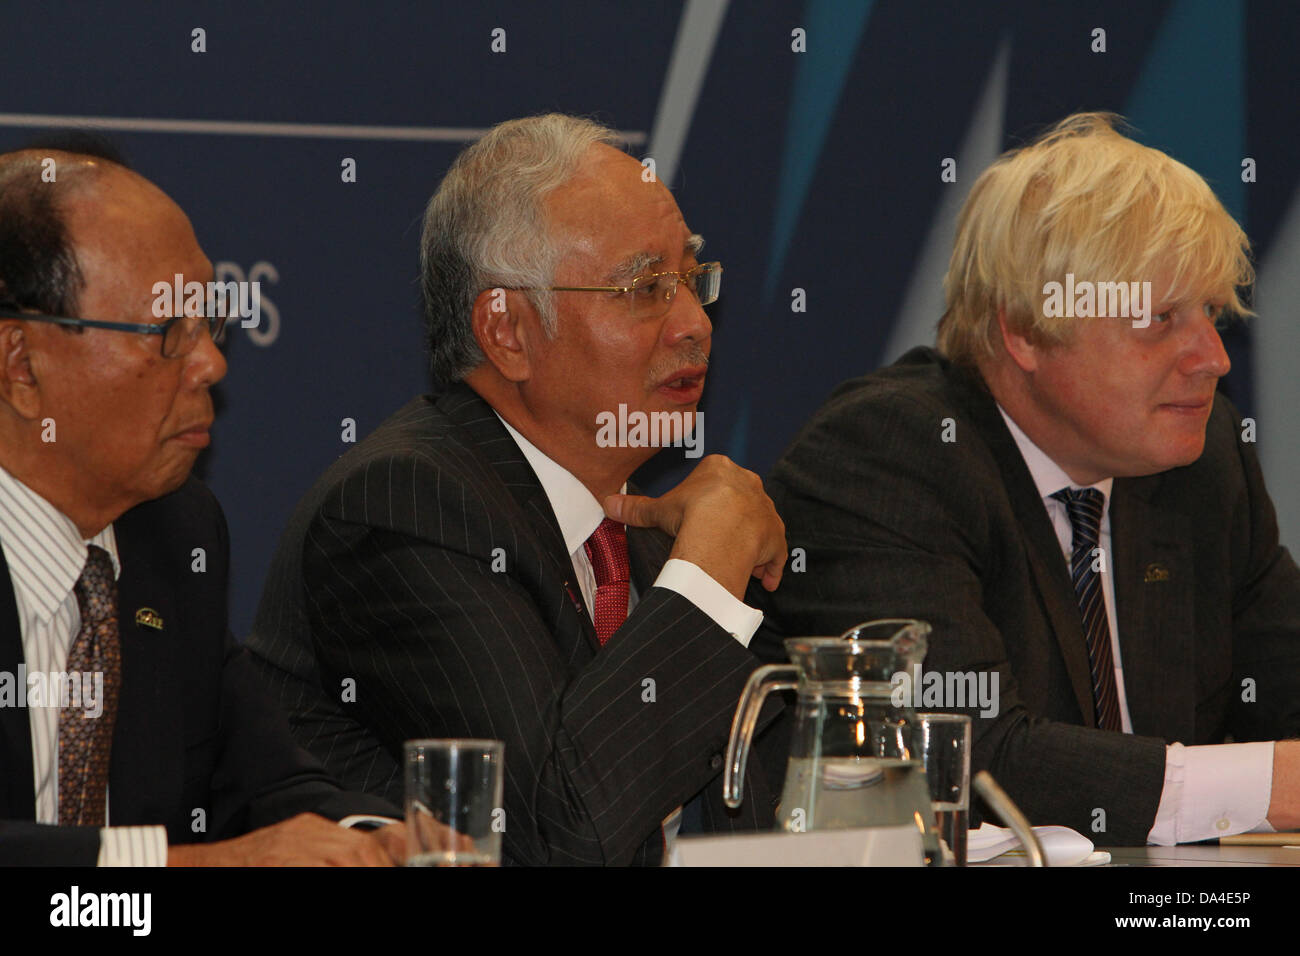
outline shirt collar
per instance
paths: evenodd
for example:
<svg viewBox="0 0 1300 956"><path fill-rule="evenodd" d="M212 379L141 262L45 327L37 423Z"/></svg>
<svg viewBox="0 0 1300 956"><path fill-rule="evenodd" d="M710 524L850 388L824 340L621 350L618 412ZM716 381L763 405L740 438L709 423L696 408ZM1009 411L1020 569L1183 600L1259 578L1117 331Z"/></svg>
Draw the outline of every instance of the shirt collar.
<svg viewBox="0 0 1300 956"><path fill-rule="evenodd" d="M1065 471L1030 439L1002 407L999 403L998 408L1024 459L1041 497L1053 501L1052 495L1063 488L1079 488ZM1108 510L1113 482L1113 478L1108 477L1090 486L1104 494L1103 516Z"/></svg>
<svg viewBox="0 0 1300 956"><path fill-rule="evenodd" d="M112 523L88 540L82 537L74 522L38 494L0 467L0 541L15 589L28 607L47 623L67 599L84 569L91 544L101 547L109 554L116 578L120 577L121 567Z"/></svg>
<svg viewBox="0 0 1300 956"><path fill-rule="evenodd" d="M498 417L518 446L536 475L556 517L565 545L571 555L580 549L606 516L601 504L580 480L537 448L497 413ZM626 494L626 482L620 492Z"/></svg>

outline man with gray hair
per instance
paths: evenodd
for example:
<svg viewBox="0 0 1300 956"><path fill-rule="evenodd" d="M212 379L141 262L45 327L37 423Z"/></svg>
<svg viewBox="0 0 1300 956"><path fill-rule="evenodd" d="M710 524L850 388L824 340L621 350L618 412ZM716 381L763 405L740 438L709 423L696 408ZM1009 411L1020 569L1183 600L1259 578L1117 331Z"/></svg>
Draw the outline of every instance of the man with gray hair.
<svg viewBox="0 0 1300 956"><path fill-rule="evenodd" d="M673 441L701 438L698 413L713 331L703 308L716 298L722 266L697 260L704 241L688 228L669 191L615 144L616 134L587 120L555 114L502 123L459 156L428 206L422 242L423 285L436 394L415 399L329 469L300 504L278 550L248 646L260 656L303 741L350 783L396 800L400 795L402 742L419 737L490 737L505 741L505 858L512 863L657 863L677 831L770 827L776 798L760 754L746 778L747 803L736 813L722 804L720 774L731 717L744 682L759 661L746 648L762 617L742 601L753 577L775 590L786 556L784 529L757 477L719 456L706 457L682 483L658 499L628 493L628 477L657 451L642 429L610 438L597 426L608 416L671 419Z"/></svg>

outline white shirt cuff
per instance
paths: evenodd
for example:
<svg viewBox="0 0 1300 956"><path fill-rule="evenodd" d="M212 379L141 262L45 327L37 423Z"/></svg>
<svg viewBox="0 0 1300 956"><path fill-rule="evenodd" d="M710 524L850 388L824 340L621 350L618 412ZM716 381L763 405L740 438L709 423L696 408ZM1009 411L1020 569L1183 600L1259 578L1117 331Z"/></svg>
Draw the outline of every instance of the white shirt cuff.
<svg viewBox="0 0 1300 956"><path fill-rule="evenodd" d="M653 586L668 588L680 594L700 609L746 648L763 619L763 613L741 602L698 566L685 560L670 558L664 565Z"/></svg>
<svg viewBox="0 0 1300 956"><path fill-rule="evenodd" d="M345 817L338 821L338 825L347 828L351 828L357 825L365 823L375 825L376 828L400 822L399 820L388 817L372 815L354 814Z"/></svg>
<svg viewBox="0 0 1300 956"><path fill-rule="evenodd" d="M166 865L168 845L166 829L162 826L123 826L100 828L101 840L97 866L106 867L143 866L161 867Z"/></svg>
<svg viewBox="0 0 1300 956"><path fill-rule="evenodd" d="M1148 836L1148 843L1159 845L1196 842L1249 831L1272 832L1266 818L1271 796L1274 743L1270 741L1186 747L1178 743L1167 746L1165 781L1154 824Z"/></svg>

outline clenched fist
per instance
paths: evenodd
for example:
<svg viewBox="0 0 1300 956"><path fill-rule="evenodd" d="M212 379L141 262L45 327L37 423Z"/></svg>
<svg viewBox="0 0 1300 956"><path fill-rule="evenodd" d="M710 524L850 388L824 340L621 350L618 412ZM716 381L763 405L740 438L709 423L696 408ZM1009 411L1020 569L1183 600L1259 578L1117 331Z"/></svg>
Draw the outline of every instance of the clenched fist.
<svg viewBox="0 0 1300 956"><path fill-rule="evenodd" d="M702 569L735 596L742 600L750 576L760 579L769 592L778 588L788 554L784 526L758 476L738 466L723 455L711 455L703 459L686 479L662 496L614 495L604 500L605 513L612 519L636 527L658 527L676 538L670 557L689 561Z"/></svg>

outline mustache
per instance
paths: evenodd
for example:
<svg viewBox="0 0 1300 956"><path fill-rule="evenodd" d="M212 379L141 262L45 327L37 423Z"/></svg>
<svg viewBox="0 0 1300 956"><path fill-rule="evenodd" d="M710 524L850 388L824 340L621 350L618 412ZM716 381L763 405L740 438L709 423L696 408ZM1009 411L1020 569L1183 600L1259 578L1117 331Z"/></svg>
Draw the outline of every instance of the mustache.
<svg viewBox="0 0 1300 956"><path fill-rule="evenodd" d="M651 389L679 369L689 366L702 366L707 367L709 363L709 354L697 343L692 342L677 353L668 361L657 365L650 370L649 383Z"/></svg>

